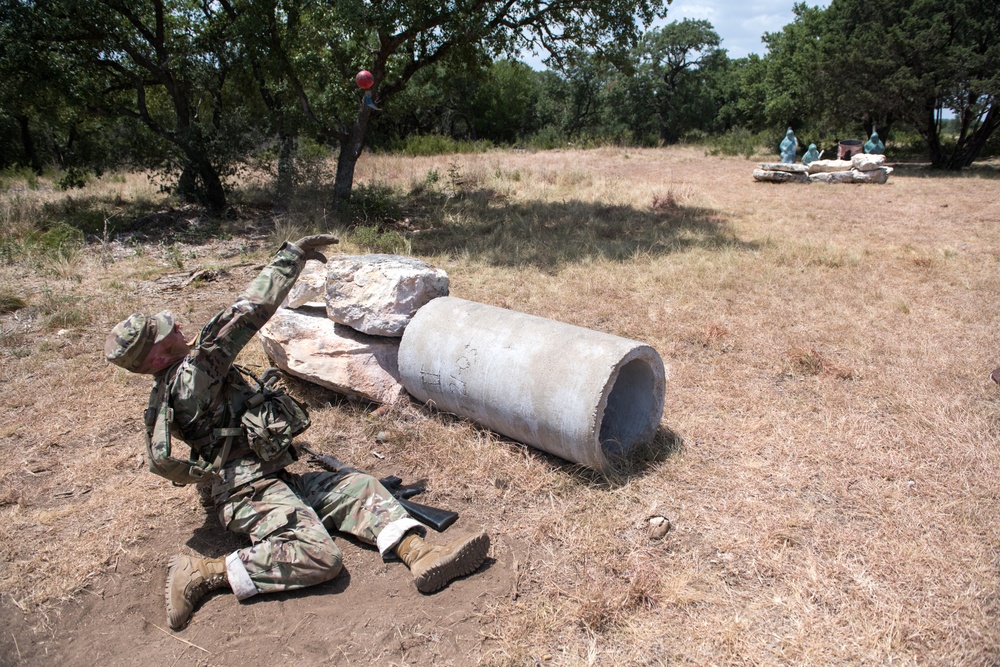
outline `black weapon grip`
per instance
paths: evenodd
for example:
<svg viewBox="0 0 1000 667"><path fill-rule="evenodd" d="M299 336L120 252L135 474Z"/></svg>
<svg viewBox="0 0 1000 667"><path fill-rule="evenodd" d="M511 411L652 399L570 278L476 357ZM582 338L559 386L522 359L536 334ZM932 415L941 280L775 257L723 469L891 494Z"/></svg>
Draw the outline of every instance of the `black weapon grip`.
<svg viewBox="0 0 1000 667"><path fill-rule="evenodd" d="M458 519L458 514L452 511L428 506L397 497L397 500L404 509L415 519L439 532L444 531Z"/></svg>

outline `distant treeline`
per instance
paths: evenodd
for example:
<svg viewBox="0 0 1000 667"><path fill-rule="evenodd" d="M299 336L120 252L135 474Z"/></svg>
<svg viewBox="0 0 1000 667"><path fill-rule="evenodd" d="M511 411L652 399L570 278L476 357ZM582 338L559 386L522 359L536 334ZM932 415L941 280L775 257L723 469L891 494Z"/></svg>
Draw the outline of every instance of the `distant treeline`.
<svg viewBox="0 0 1000 667"><path fill-rule="evenodd" d="M656 146L696 140L723 152L748 154L779 142L787 126L804 142L831 149L839 138L864 138L876 129L885 142L919 152L937 168L960 169L999 150L993 132L1000 124L1000 43L995 0L959 0L949 3L834 1L825 9L796 4L793 22L763 37L767 55L731 59L709 21L685 19L643 32L614 10L613 0L575 0L582 23L569 14L536 17L534 42L510 28L512 16L415 15L430 8L418 3L398 2L399 15L355 14L307 1L202 3L191 0L151 0L134 7L116 0L4 0L0 20L0 168L24 167L39 171L47 166L96 172L123 167L158 168L174 174L177 190L216 208L224 202L226 177L243 162L274 163L279 193L293 187L298 160L335 151L338 161L336 195L349 195L356 161L363 148L421 153L499 145L543 148L605 144ZM545 72L510 58L528 45L552 47L557 23L561 39ZM663 0L629 0L630 16L648 18L665 13ZM371 69L375 82L367 106L352 77L359 68Z"/></svg>

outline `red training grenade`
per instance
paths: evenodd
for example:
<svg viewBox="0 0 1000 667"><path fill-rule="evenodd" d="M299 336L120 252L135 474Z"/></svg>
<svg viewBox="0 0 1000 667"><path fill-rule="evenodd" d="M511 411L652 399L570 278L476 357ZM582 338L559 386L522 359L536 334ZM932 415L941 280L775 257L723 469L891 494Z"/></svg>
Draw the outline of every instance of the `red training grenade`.
<svg viewBox="0 0 1000 667"><path fill-rule="evenodd" d="M357 73L355 81L357 85L362 89L367 90L373 86L374 82L374 77L368 70L362 70Z"/></svg>

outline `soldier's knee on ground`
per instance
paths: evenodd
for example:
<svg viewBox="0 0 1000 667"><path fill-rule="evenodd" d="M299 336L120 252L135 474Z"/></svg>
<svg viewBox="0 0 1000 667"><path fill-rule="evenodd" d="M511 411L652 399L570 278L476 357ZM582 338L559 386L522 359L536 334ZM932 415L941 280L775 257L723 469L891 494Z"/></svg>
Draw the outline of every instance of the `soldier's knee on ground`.
<svg viewBox="0 0 1000 667"><path fill-rule="evenodd" d="M325 539L311 540L302 540L295 544L289 543L284 546L296 552L292 557L292 561L303 564L309 564L299 571L302 585L314 585L330 581L339 575L343 568L342 553L329 535L325 535Z"/></svg>

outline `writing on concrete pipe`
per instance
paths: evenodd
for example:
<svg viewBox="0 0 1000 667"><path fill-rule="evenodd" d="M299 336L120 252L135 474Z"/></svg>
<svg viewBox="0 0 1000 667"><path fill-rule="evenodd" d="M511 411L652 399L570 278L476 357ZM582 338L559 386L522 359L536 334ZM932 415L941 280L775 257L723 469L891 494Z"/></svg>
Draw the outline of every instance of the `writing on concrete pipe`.
<svg viewBox="0 0 1000 667"><path fill-rule="evenodd" d="M419 309L403 333L398 356L401 384L412 396L443 411L471 419L507 437L577 463L599 470L607 470L617 461L626 461L636 448L654 438L662 415L665 390L665 373L662 358L651 346L632 340L518 312L451 297L439 297Z"/></svg>

